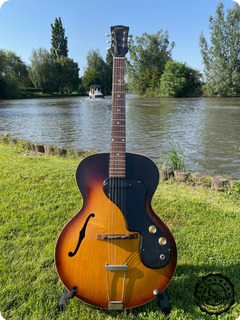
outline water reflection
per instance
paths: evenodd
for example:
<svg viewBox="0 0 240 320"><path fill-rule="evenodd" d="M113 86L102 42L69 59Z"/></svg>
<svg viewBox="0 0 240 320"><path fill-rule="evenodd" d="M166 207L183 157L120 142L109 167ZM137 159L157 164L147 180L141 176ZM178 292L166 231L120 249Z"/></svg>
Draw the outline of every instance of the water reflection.
<svg viewBox="0 0 240 320"><path fill-rule="evenodd" d="M195 99L142 99L128 94L126 103L127 125L127 148L129 152L141 153L152 158L157 162L163 161L173 142L178 143L182 149L187 151L187 168L209 173L226 175L240 179L240 145L239 141L240 129L240 99L205 99L201 98ZM27 139L33 141L64 146L77 147L83 149L94 149L98 151L109 151L110 139L111 97L95 102L83 97L77 98L20 100L6 101L0 101L0 132Z"/></svg>

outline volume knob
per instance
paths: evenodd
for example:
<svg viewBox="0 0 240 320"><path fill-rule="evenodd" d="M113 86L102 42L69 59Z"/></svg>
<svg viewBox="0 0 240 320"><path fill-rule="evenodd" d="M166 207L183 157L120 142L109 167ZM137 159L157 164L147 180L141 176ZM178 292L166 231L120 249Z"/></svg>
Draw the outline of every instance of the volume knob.
<svg viewBox="0 0 240 320"><path fill-rule="evenodd" d="M160 237L158 241L161 246L163 246L167 244L167 241L165 237Z"/></svg>
<svg viewBox="0 0 240 320"><path fill-rule="evenodd" d="M149 228L149 233L151 234L155 234L157 231L157 229L155 225L151 225Z"/></svg>

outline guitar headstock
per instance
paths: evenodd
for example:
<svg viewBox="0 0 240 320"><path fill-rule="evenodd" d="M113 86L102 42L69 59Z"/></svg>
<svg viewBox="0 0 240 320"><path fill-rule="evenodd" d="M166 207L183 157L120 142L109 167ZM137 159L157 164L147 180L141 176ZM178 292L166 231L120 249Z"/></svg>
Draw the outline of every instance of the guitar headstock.
<svg viewBox="0 0 240 320"><path fill-rule="evenodd" d="M128 37L129 27L119 25L109 28L111 29L111 51L114 57L123 57L127 54L128 50Z"/></svg>

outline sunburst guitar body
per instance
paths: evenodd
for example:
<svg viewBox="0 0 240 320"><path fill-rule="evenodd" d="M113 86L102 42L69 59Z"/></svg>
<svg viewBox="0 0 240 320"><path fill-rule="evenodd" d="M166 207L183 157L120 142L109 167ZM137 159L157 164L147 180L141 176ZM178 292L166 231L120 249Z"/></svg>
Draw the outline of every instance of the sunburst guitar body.
<svg viewBox="0 0 240 320"><path fill-rule="evenodd" d="M108 309L123 309L132 308L146 303L154 298L153 290L164 291L172 279L177 261L177 251L175 241L170 231L166 225L154 212L151 205L151 201L158 184L159 178L158 168L153 161L144 156L125 152L125 98L124 75L124 57L126 53L126 43L128 28L123 26L111 27L113 60L113 99L111 129L111 153L101 153L92 155L84 159L77 168L76 178L78 186L83 198L83 206L79 213L70 220L61 233L58 239L55 254L56 267L61 280L69 291L74 287L78 298L93 306Z"/></svg>

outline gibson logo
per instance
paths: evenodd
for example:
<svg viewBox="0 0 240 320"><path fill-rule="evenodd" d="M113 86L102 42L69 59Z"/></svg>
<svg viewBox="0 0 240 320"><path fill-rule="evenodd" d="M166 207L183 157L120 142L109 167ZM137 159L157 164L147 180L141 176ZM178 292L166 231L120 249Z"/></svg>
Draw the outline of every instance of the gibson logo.
<svg viewBox="0 0 240 320"><path fill-rule="evenodd" d="M115 26L115 28L113 29L118 30L122 30L126 27L122 26Z"/></svg>

